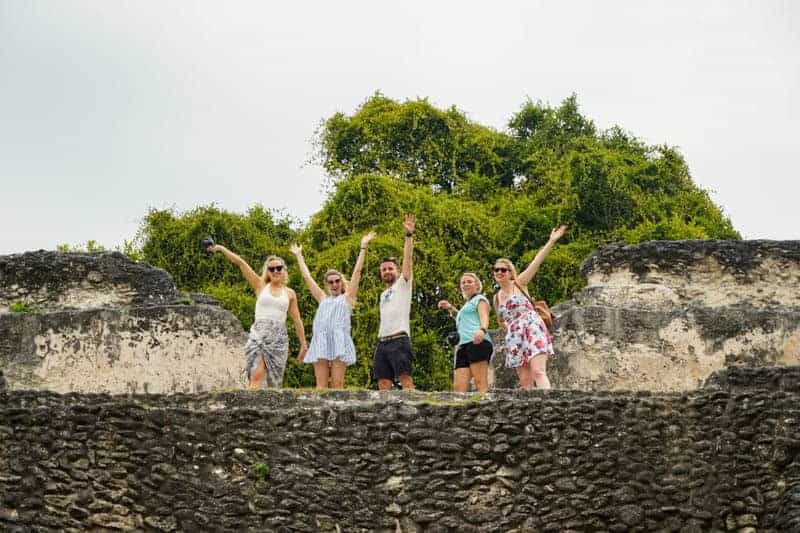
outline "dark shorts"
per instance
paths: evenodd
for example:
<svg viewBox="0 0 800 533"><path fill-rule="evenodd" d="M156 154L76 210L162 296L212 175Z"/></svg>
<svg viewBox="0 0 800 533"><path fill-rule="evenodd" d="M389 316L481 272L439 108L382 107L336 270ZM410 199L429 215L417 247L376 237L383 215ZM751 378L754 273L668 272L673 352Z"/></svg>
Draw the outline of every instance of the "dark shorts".
<svg viewBox="0 0 800 533"><path fill-rule="evenodd" d="M483 340L478 346L472 342L466 343L459 345L456 355L454 368L468 368L471 364L484 361L489 362L493 352L493 344L487 340Z"/></svg>
<svg viewBox="0 0 800 533"><path fill-rule="evenodd" d="M412 354L410 338L406 336L396 338L379 342L374 353L373 364L373 371L375 379L379 380L384 379L394 380L400 376L407 375L411 376L412 370L411 362Z"/></svg>

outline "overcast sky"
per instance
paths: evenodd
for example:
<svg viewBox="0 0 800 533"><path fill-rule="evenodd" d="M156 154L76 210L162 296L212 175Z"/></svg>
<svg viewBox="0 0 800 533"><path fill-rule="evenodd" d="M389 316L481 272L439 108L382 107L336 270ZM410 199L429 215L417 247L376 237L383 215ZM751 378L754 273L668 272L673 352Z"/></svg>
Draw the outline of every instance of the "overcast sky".
<svg viewBox="0 0 800 533"><path fill-rule="evenodd" d="M350 112L377 90L397 100L427 96L438 107L457 106L475 121L501 129L527 97L556 105L575 91L583 113L604 129L616 124L651 143L677 145L686 158L696 183L708 189L745 238L800 239L798 160L800 152L800 3L790 1L470 2L324 2L0 0L0 254L96 240L110 248L133 236L148 207L188 209L213 202L238 213L257 202L306 219L323 204L321 167L304 165L312 151L310 140L320 121L337 111Z"/></svg>

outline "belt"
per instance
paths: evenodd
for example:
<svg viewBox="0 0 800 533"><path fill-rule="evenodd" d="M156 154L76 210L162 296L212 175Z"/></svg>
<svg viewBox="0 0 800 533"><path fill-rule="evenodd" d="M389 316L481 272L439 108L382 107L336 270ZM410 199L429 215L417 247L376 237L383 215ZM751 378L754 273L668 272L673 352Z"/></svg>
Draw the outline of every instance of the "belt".
<svg viewBox="0 0 800 533"><path fill-rule="evenodd" d="M405 332L401 332L399 333L398 333L382 337L379 337L379 342L385 342L396 339L406 337L409 335Z"/></svg>

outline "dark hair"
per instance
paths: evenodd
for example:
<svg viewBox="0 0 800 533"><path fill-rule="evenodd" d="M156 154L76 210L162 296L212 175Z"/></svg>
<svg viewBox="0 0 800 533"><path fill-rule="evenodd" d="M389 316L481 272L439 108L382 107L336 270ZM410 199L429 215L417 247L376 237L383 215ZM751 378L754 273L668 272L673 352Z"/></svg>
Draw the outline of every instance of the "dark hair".
<svg viewBox="0 0 800 533"><path fill-rule="evenodd" d="M382 257L378 265L388 262L394 263L396 266L400 266L399 265L397 258L393 256Z"/></svg>

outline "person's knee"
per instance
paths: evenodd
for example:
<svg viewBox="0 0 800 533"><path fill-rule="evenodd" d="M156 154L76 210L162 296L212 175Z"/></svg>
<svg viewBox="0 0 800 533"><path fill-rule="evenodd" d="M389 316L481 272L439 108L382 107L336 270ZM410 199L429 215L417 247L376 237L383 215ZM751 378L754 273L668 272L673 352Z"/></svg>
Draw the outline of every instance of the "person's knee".
<svg viewBox="0 0 800 533"><path fill-rule="evenodd" d="M532 365L531 372L532 376L535 381L539 381L547 378L545 362L544 360L538 361ZM546 357L547 356L538 356L543 359Z"/></svg>
<svg viewBox="0 0 800 533"><path fill-rule="evenodd" d="M488 377L485 372L477 371L479 372L473 372L473 377L476 387L480 389L485 389L488 385Z"/></svg>
<svg viewBox="0 0 800 533"><path fill-rule="evenodd" d="M526 370L518 372L518 376L520 385L523 389L528 389L532 387L534 382L533 375L532 377L532 372Z"/></svg>
<svg viewBox="0 0 800 533"><path fill-rule="evenodd" d="M344 376L343 374L339 375L335 373L332 377L331 381L332 383L332 387L338 389L344 388Z"/></svg>
<svg viewBox="0 0 800 533"><path fill-rule="evenodd" d="M266 373L266 369L263 363L256 365L251 371L249 376L251 385L254 384L260 384L265 377Z"/></svg>

